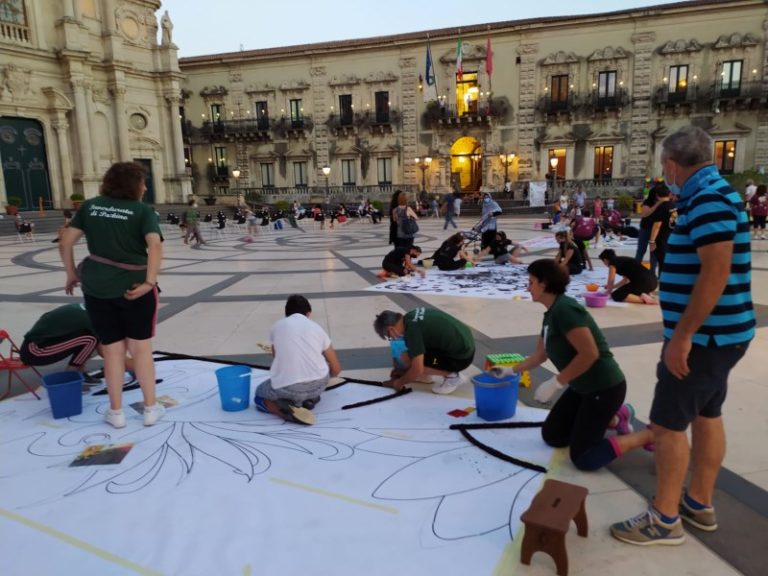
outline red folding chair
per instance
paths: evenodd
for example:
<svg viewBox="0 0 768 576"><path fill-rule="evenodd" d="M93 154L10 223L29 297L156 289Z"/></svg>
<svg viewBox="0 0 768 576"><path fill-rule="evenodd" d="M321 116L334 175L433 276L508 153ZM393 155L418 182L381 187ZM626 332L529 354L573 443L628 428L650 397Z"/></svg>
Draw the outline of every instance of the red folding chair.
<svg viewBox="0 0 768 576"><path fill-rule="evenodd" d="M5 398L11 393L12 377L15 376L39 401L40 397L36 392L34 387L28 383L19 373L22 370L32 369L42 380L42 375L35 367L26 365L20 358L20 351L17 345L13 342L6 330L0 330L0 371L8 370L8 386L5 394L0 396L0 400ZM3 352L6 340L9 345L9 351L6 356Z"/></svg>

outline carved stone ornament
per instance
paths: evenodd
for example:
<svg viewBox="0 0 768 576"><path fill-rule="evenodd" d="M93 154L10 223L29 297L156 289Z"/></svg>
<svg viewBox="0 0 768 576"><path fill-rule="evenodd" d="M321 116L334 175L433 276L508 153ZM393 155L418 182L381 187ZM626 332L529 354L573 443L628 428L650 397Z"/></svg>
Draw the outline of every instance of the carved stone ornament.
<svg viewBox="0 0 768 576"><path fill-rule="evenodd" d="M118 7L115 11L114 16L118 32L122 35L125 40L132 44L139 45L146 45L148 38L146 15L140 13L130 8L123 5ZM157 23L153 22L153 30Z"/></svg>
<svg viewBox="0 0 768 576"><path fill-rule="evenodd" d="M629 55L623 48L619 47L614 48L610 46L604 47L606 48L595 50L588 58L589 61L607 60L626 59Z"/></svg>
<svg viewBox="0 0 768 576"><path fill-rule="evenodd" d="M361 80L357 76L353 75L343 75L339 77L333 77L329 82L329 86L336 87L348 86L352 86L360 84Z"/></svg>
<svg viewBox="0 0 768 576"><path fill-rule="evenodd" d="M573 52L569 52L559 51L549 55L541 61L542 66L562 64L570 64L579 62L579 57Z"/></svg>
<svg viewBox="0 0 768 576"><path fill-rule="evenodd" d="M721 35L713 45L713 49L744 48L758 45L758 40L750 33L742 34L738 33L734 33L729 35Z"/></svg>
<svg viewBox="0 0 768 576"><path fill-rule="evenodd" d="M380 83L392 83L398 81L398 76L391 72L378 71L380 72L372 72L365 78L364 82L369 84Z"/></svg>
<svg viewBox="0 0 768 576"><path fill-rule="evenodd" d="M2 69L0 76L0 97L7 96L5 92L9 93L11 98L17 99L27 95L34 91L30 89L30 82L32 73L32 69L21 68L13 64L9 64Z"/></svg>
<svg viewBox="0 0 768 576"><path fill-rule="evenodd" d="M485 46L479 46L471 43L463 42L462 45L462 62L481 60L485 60L487 52ZM442 55L439 59L442 64L455 64L457 59L456 56L456 49L451 49Z"/></svg>
<svg viewBox="0 0 768 576"><path fill-rule="evenodd" d="M226 87L222 85L217 86L207 86L203 88L200 92L200 96L204 98L209 97L216 97L228 95L228 91Z"/></svg>
<svg viewBox="0 0 768 576"><path fill-rule="evenodd" d="M670 41L659 47L658 52L662 54L678 54L698 52L702 50L703 46L694 39L689 40L681 39L674 41Z"/></svg>
<svg viewBox="0 0 768 576"><path fill-rule="evenodd" d="M250 94L267 94L274 93L277 89L275 87L268 84L263 85L259 85L249 84L244 90L245 93Z"/></svg>
<svg viewBox="0 0 768 576"><path fill-rule="evenodd" d="M278 88L282 91L302 91L310 89L310 85L308 82L301 80L293 80L291 81L282 83Z"/></svg>

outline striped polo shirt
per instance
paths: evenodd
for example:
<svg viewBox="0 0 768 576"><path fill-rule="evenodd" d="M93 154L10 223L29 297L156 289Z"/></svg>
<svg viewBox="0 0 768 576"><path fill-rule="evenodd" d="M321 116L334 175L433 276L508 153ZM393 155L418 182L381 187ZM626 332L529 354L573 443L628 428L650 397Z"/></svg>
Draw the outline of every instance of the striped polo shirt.
<svg viewBox="0 0 768 576"><path fill-rule="evenodd" d="M727 285L711 313L693 336L693 344L708 347L720 347L749 342L755 335L755 318L751 294L751 257L748 219L742 199L720 175L714 165L708 165L695 172L683 185L677 204L678 218L669 238L667 251L660 278L660 297L665 339L670 339L679 320L690 300L691 292L700 272L701 264L697 251L701 247L719 242L734 241L733 253Z"/></svg>

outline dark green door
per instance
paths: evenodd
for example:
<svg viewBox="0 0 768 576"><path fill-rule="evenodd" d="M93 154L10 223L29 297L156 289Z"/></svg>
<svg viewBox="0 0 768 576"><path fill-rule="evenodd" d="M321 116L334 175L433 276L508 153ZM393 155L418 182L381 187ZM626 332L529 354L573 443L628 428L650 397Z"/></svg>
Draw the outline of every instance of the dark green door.
<svg viewBox="0 0 768 576"><path fill-rule="evenodd" d="M145 178L146 192L144 196L144 202L154 206L155 202L155 193L153 179L152 164L152 160L148 159L134 159L134 161L144 166L146 174Z"/></svg>
<svg viewBox="0 0 768 576"><path fill-rule="evenodd" d="M29 119L3 116L0 120L0 157L7 196L21 198L21 210L38 210L40 198L45 208L52 208L52 201L43 128L38 121Z"/></svg>

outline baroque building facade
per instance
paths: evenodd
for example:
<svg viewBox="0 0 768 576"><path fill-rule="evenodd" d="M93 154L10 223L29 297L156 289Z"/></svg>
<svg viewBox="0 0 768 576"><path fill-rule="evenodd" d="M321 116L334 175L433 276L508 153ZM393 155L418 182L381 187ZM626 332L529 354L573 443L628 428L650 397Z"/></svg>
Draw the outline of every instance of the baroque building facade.
<svg viewBox="0 0 768 576"><path fill-rule="evenodd" d="M148 167L149 202L182 202L191 194L294 199L384 197L395 187L439 193L458 186L466 192L510 188L522 196L526 182L556 177L561 184L638 188L645 178L660 176L659 144L675 128L692 123L707 129L715 141L714 160L724 173L768 167L768 7L760 0L697 0L601 14L508 21L451 29L177 59L170 17L159 17L161 0L2 0L0 12L0 204L19 197L23 208L68 207L71 194L96 195L102 173L115 160L136 160Z"/></svg>
<svg viewBox="0 0 768 576"><path fill-rule="evenodd" d="M693 123L707 129L715 141L714 159L723 173L768 167L767 51L768 7L758 0L697 0L594 15L512 21L391 36L181 58L185 160L199 195L253 192L262 197L297 197L330 191L334 197L389 191L393 186L439 192L459 185L465 192L502 189L508 181L521 195L525 182L556 177L564 185L639 187L647 177L661 176L660 141L678 127ZM462 75L456 72L460 44Z"/></svg>
<svg viewBox="0 0 768 576"><path fill-rule="evenodd" d="M191 191L191 180L185 170L181 129L178 119L182 75L178 67L177 48L172 41L172 24L166 15L158 25L159 0L2 0L0 7L0 204L16 199L23 209L71 207L70 196L81 194L87 198L97 194L102 175L112 162L135 160L146 166L148 177L147 201L161 203L183 200Z"/></svg>

